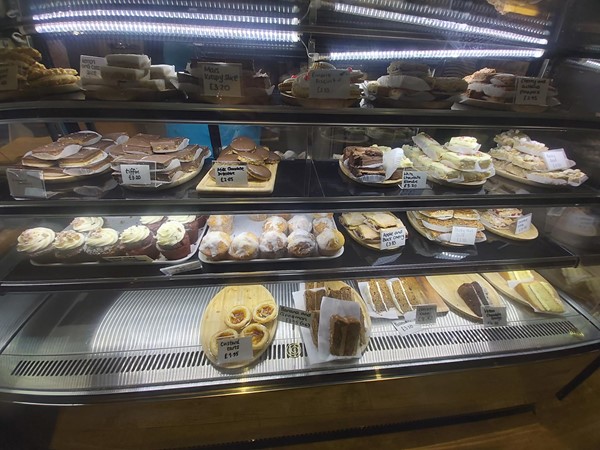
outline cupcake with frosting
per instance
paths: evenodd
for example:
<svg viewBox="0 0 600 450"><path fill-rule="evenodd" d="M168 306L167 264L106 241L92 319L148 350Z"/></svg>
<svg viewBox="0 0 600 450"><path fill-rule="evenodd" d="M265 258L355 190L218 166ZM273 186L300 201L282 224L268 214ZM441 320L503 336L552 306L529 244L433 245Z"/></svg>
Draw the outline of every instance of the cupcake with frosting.
<svg viewBox="0 0 600 450"><path fill-rule="evenodd" d="M145 226L149 228L155 234L159 228L162 224L166 222L165 217L163 216L140 216L140 224Z"/></svg>
<svg viewBox="0 0 600 450"><path fill-rule="evenodd" d="M84 248L84 251L91 257L100 261L103 257L120 256L119 241L119 235L117 231L111 228L100 228L93 231L88 234Z"/></svg>
<svg viewBox="0 0 600 450"><path fill-rule="evenodd" d="M57 234L54 243L54 251L56 259L60 262L71 263L77 263L81 262L92 261L92 258L84 252L84 248L86 240L86 236L83 234L73 230L66 230Z"/></svg>
<svg viewBox="0 0 600 450"><path fill-rule="evenodd" d="M191 243L195 243L198 239L199 227L199 222L197 216L193 215L186 215L182 216L168 216L168 220L182 223L184 225L185 229L189 236Z"/></svg>
<svg viewBox="0 0 600 450"><path fill-rule="evenodd" d="M53 244L56 234L53 230L43 227L37 227L35 228L27 229L20 234L17 240L17 251L21 253L25 253L29 258L39 263L49 263L56 262Z"/></svg>
<svg viewBox="0 0 600 450"><path fill-rule="evenodd" d="M72 220L70 225L74 231L81 233L88 233L96 229L102 228L104 221L102 217L77 217Z"/></svg>
<svg viewBox="0 0 600 450"><path fill-rule="evenodd" d="M184 258L189 255L191 251L189 234L187 233L183 224L175 221L167 221L158 228L157 235L157 246L162 255L169 260L175 260Z"/></svg>
<svg viewBox="0 0 600 450"><path fill-rule="evenodd" d="M153 259L157 259L159 256L159 251L156 245L156 240L153 234L148 227L141 225L134 225L124 230L120 236L120 244L125 254L129 256L147 256Z"/></svg>

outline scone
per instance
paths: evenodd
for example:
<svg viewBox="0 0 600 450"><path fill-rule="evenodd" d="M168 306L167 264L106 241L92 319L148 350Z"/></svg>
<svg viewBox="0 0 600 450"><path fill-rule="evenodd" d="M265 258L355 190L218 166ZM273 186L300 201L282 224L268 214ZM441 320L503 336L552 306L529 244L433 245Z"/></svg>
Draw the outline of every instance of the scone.
<svg viewBox="0 0 600 450"><path fill-rule="evenodd" d="M291 257L307 257L314 256L317 251L317 244L313 235L305 230L299 229L290 234L288 237L288 252Z"/></svg>
<svg viewBox="0 0 600 450"><path fill-rule="evenodd" d="M328 229L335 229L335 225L333 219L332 219L328 217L323 217L319 218L313 219L313 224L312 222L314 234L317 235Z"/></svg>
<svg viewBox="0 0 600 450"><path fill-rule="evenodd" d="M200 245L199 250L207 259L214 260L221 260L227 258L229 249L232 241L230 235L221 231L209 231L203 238Z"/></svg>
<svg viewBox="0 0 600 450"><path fill-rule="evenodd" d="M259 243L259 249L261 258L266 258L271 259L284 257L287 252L287 236L283 233L276 231L266 231L261 235Z"/></svg>
<svg viewBox="0 0 600 450"><path fill-rule="evenodd" d="M271 216L264 222L263 227L263 232L273 231L286 234L288 233L288 222L283 218L279 216Z"/></svg>
<svg viewBox="0 0 600 450"><path fill-rule="evenodd" d="M302 215L294 215L288 222L288 228L290 233L299 230L303 230L309 233L312 229L312 223L310 219L306 216Z"/></svg>
<svg viewBox="0 0 600 450"><path fill-rule="evenodd" d="M239 260L247 260L257 258L259 250L259 240L257 236L250 232L243 232L236 236L232 241L229 250L229 255L232 259Z"/></svg>
<svg viewBox="0 0 600 450"><path fill-rule="evenodd" d="M221 231L226 233L231 234L233 230L233 220L234 220L232 215L210 215L207 221L207 224L211 232L212 231Z"/></svg>
<svg viewBox="0 0 600 450"><path fill-rule="evenodd" d="M337 253L343 246L345 242L344 236L338 230L332 229L325 229L324 231L317 235L316 240L317 241L319 254L323 256L331 256Z"/></svg>

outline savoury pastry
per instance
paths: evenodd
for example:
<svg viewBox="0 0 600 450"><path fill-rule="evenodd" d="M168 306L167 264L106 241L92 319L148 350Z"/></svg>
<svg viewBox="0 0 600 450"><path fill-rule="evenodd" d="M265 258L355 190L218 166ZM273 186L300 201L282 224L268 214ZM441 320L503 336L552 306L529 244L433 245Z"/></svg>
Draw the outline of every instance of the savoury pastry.
<svg viewBox="0 0 600 450"><path fill-rule="evenodd" d="M267 344L269 340L269 332L267 328L263 325L259 323L253 323L242 330L241 335L243 337L252 336L252 350L257 351L263 349Z"/></svg>
<svg viewBox="0 0 600 450"><path fill-rule="evenodd" d="M278 313L278 309L277 305L272 302L268 301L269 302L264 302L258 305L254 308L252 316L252 320L257 323L262 324L268 323L276 319Z"/></svg>
<svg viewBox="0 0 600 450"><path fill-rule="evenodd" d="M252 317L250 310L246 306L242 305L238 305L231 309L225 318L225 323L227 326L236 330L239 330L243 328L251 321Z"/></svg>

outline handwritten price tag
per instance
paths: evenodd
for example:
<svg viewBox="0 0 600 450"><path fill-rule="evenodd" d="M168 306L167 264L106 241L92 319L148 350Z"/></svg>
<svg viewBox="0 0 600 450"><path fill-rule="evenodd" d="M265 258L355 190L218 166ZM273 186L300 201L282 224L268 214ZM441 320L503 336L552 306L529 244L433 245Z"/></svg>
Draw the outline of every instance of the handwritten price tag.
<svg viewBox="0 0 600 450"><path fill-rule="evenodd" d="M401 336L406 336L412 334L418 333L422 328L414 322L408 322L396 321L391 323L398 331Z"/></svg>
<svg viewBox="0 0 600 450"><path fill-rule="evenodd" d="M467 245L474 245L476 237L477 232L477 228L469 227L453 226L450 241L451 243Z"/></svg>
<svg viewBox="0 0 600 450"><path fill-rule="evenodd" d="M242 68L241 64L209 63L200 63L200 72L203 83L203 87L204 95L208 96L223 97L241 97L241 80Z"/></svg>
<svg viewBox="0 0 600 450"><path fill-rule="evenodd" d="M426 172L418 171L410 171L404 170L401 185L400 184L401 189L426 189L427 174Z"/></svg>
<svg viewBox="0 0 600 450"><path fill-rule="evenodd" d="M309 98L333 98L342 99L350 97L350 73L346 70L315 70L310 72L309 85Z"/></svg>
<svg viewBox="0 0 600 450"><path fill-rule="evenodd" d="M532 218L532 214L530 213L520 218L516 221L515 228L515 234L521 234L527 232L531 227Z"/></svg>
<svg viewBox="0 0 600 450"><path fill-rule="evenodd" d="M123 183L123 184L128 185L152 185L152 174L150 168L150 166L141 164L121 164L120 167Z"/></svg>
<svg viewBox="0 0 600 450"><path fill-rule="evenodd" d="M437 317L437 305L433 304L429 304L427 305L416 305L415 307L416 311L415 316L415 323L419 325L426 324L432 324L436 323Z"/></svg>
<svg viewBox="0 0 600 450"><path fill-rule="evenodd" d="M9 91L18 89L17 70L17 66L10 64L0 64L0 91Z"/></svg>
<svg viewBox="0 0 600 450"><path fill-rule="evenodd" d="M517 77L516 84L515 104L526 105L538 105L545 106L549 84L549 80L547 79L528 77Z"/></svg>
<svg viewBox="0 0 600 450"><path fill-rule="evenodd" d="M246 165L232 165L232 166L215 163L214 165L215 175L215 181L217 186L231 187L234 186L248 186L248 174Z"/></svg>
<svg viewBox="0 0 600 450"><path fill-rule="evenodd" d="M560 149L550 150L542 153L542 157L549 171L567 169L569 166L568 160L567 158L564 149Z"/></svg>
<svg viewBox="0 0 600 450"><path fill-rule="evenodd" d="M246 337L241 337L233 339L231 338L225 338L217 340L218 348L218 364L224 364L242 361L247 361L251 360L253 356L252 345L252 339L251 335Z"/></svg>
<svg viewBox="0 0 600 450"><path fill-rule="evenodd" d="M107 58L82 55L80 57L80 73L82 79L101 79L101 67L108 65L106 59Z"/></svg>
<svg viewBox="0 0 600 450"><path fill-rule="evenodd" d="M485 328L486 327L507 326L506 306L498 306L482 305L483 323Z"/></svg>
<svg viewBox="0 0 600 450"><path fill-rule="evenodd" d="M393 229L381 230L380 235L380 250L393 250L405 245L406 241L406 230L403 228L395 228Z"/></svg>
<svg viewBox="0 0 600 450"><path fill-rule="evenodd" d="M311 312L283 306L279 306L278 319L279 320L303 327L307 328L311 328L312 318L312 314Z"/></svg>

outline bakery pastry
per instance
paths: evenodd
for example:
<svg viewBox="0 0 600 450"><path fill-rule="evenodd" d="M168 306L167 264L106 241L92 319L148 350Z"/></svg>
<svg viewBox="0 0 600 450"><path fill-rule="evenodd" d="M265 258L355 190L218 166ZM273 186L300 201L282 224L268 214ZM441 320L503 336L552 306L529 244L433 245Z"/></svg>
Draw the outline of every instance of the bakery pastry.
<svg viewBox="0 0 600 450"><path fill-rule="evenodd" d="M533 272L530 270L522 270L520 271L512 271L500 272L501 277L507 281L511 281L526 282L534 281L535 278Z"/></svg>
<svg viewBox="0 0 600 450"><path fill-rule="evenodd" d="M140 224L146 226L155 234L158 229L166 220L164 216L141 216L140 219Z"/></svg>
<svg viewBox="0 0 600 450"><path fill-rule="evenodd" d="M317 346L318 348L318 336L320 317L320 311L318 310L313 310L312 312L311 323L311 329L310 327L312 341L316 348Z"/></svg>
<svg viewBox="0 0 600 450"><path fill-rule="evenodd" d="M93 258L84 252L84 247L86 239L84 234L71 230L67 230L57 233L53 244L55 257L59 262L68 263L79 263L93 260Z"/></svg>
<svg viewBox="0 0 600 450"><path fill-rule="evenodd" d="M240 136L233 139L228 147L238 154L252 151L256 148L256 144L253 140L249 138L244 136Z"/></svg>
<svg viewBox="0 0 600 450"><path fill-rule="evenodd" d="M349 301L353 301L352 293L352 289L348 286L342 286L340 289L336 290L329 288L327 288L327 295L328 297L340 300Z"/></svg>
<svg viewBox="0 0 600 450"><path fill-rule="evenodd" d="M105 257L120 256L119 237L119 233L115 230L111 228L97 228L88 234L84 248L85 253L97 260L101 260Z"/></svg>
<svg viewBox="0 0 600 450"><path fill-rule="evenodd" d="M335 229L335 225L333 219L328 217L324 217L313 219L312 226L313 231L315 235L318 235L327 229L331 230ZM311 230L306 230L309 231Z"/></svg>
<svg viewBox="0 0 600 450"><path fill-rule="evenodd" d="M175 221L167 221L159 227L156 235L157 237L157 248L167 260L176 260L184 258L189 255L191 251L190 242L190 237L182 223Z"/></svg>
<svg viewBox="0 0 600 450"><path fill-rule="evenodd" d="M323 256L330 256L334 255L339 252L344 245L345 241L344 236L338 230L329 228L324 230L324 231L317 235L316 239L318 247L319 254Z"/></svg>
<svg viewBox="0 0 600 450"><path fill-rule="evenodd" d="M317 244L314 236L310 233L302 229L295 230L288 237L288 252L291 257L309 257L315 255L317 252Z"/></svg>
<svg viewBox="0 0 600 450"><path fill-rule="evenodd" d="M557 293L549 283L545 281L534 281L532 282L525 282L518 284L515 288L516 291L530 303L533 307L539 311L542 311L556 313L561 313L565 311Z"/></svg>
<svg viewBox="0 0 600 450"><path fill-rule="evenodd" d="M240 336L245 337L251 336L252 340L252 347L253 351L257 351L261 350L266 346L268 342L270 337L269 330L263 325L259 323L252 323L246 327L241 331Z"/></svg>
<svg viewBox="0 0 600 450"><path fill-rule="evenodd" d="M430 303L430 299L427 298L418 277L404 277L399 280L400 282L400 288L402 292L401 297L412 307L408 309L410 310L417 305L422 305ZM402 305L403 309L407 305ZM400 300L398 296L395 297Z"/></svg>
<svg viewBox="0 0 600 450"><path fill-rule="evenodd" d="M263 227L263 232L275 231L280 233L287 234L288 230L288 222L283 218L279 216L271 216L264 222Z"/></svg>
<svg viewBox="0 0 600 450"><path fill-rule="evenodd" d="M252 315L250 311L246 306L242 305L237 305L230 310L225 317L225 324L229 327L236 330L240 330L246 326L252 319Z"/></svg>
<svg viewBox="0 0 600 450"><path fill-rule="evenodd" d="M305 306L307 311L319 311L323 297L328 296L328 288L310 288L304 291L305 302Z"/></svg>
<svg viewBox="0 0 600 450"><path fill-rule="evenodd" d="M250 220L257 221L261 222L266 220L268 216L267 214L251 214L247 216Z"/></svg>
<svg viewBox="0 0 600 450"><path fill-rule="evenodd" d="M343 213L340 218L340 222L346 227L351 229L359 226L364 223L365 217L362 213L354 212L348 213Z"/></svg>
<svg viewBox="0 0 600 450"><path fill-rule="evenodd" d="M229 328L222 330L217 332L211 337L210 342L210 351L212 355L216 357L218 356L219 340L224 339L236 339L239 335L237 331Z"/></svg>
<svg viewBox="0 0 600 450"><path fill-rule="evenodd" d="M255 180L261 182L270 180L272 176L272 172L266 167L262 165L254 164L247 164L247 171L249 176Z"/></svg>
<svg viewBox="0 0 600 450"><path fill-rule="evenodd" d="M396 300L398 306L400 307L401 313L405 313L414 310L409 300L412 295L413 299L415 296L413 291L411 287L408 283L405 283L406 278L401 280L397 279L393 280L391 285L394 296Z"/></svg>
<svg viewBox="0 0 600 450"><path fill-rule="evenodd" d="M259 248L259 240L257 236L250 232L243 232L234 237L229 248L229 255L232 259L239 260L246 260L258 258Z"/></svg>
<svg viewBox="0 0 600 450"><path fill-rule="evenodd" d="M175 221L181 223L184 227L186 232L189 236L190 243L196 243L198 239L199 229L199 222L197 216L193 215L186 215L182 216L169 216L166 218L170 221Z"/></svg>
<svg viewBox="0 0 600 450"><path fill-rule="evenodd" d="M356 234L358 238L366 243L375 244L380 242L380 233L374 230L369 225L363 224L353 230Z"/></svg>
<svg viewBox="0 0 600 450"><path fill-rule="evenodd" d="M255 307L252 314L252 320L257 323L263 324L268 323L273 321L277 318L278 312L278 308L276 304L272 302L263 302Z"/></svg>
<svg viewBox="0 0 600 450"><path fill-rule="evenodd" d="M57 261L55 260L53 243L57 234L52 230L44 227L35 227L24 231L17 237L17 251L23 253L27 254L29 258L39 263L51 263Z"/></svg>
<svg viewBox="0 0 600 450"><path fill-rule="evenodd" d="M358 319L351 317L346 317L338 315L332 315L330 319L330 354L337 356L354 356L357 352L360 339L361 325Z"/></svg>
<svg viewBox="0 0 600 450"><path fill-rule="evenodd" d="M368 280L368 287L372 302L373 308L378 313L386 312L388 309L383 299L383 297L379 289L379 286L376 280Z"/></svg>
<svg viewBox="0 0 600 450"><path fill-rule="evenodd" d="M221 231L226 233L231 234L233 230L233 223L234 219L232 215L212 215L208 217L207 224L210 231Z"/></svg>
<svg viewBox="0 0 600 450"><path fill-rule="evenodd" d="M469 309L479 317L482 317L481 307L484 305L490 305L487 294L482 286L477 282L475 281L470 283L464 283L458 287L457 293L465 303Z"/></svg>
<svg viewBox="0 0 600 450"><path fill-rule="evenodd" d="M303 215L294 215L288 222L288 228L290 233L291 233L297 230L303 230L307 232L311 232L312 228L312 222L307 216Z"/></svg>
<svg viewBox="0 0 600 450"><path fill-rule="evenodd" d="M120 242L126 255L131 256L147 256L152 259L157 259L159 256L159 251L156 245L156 240L153 234L148 227L141 225L134 225L124 230L120 236Z"/></svg>
<svg viewBox="0 0 600 450"><path fill-rule="evenodd" d="M274 259L285 257L287 253L287 237L285 234L275 231L267 231L260 236L259 243L259 252L261 258Z"/></svg>
<svg viewBox="0 0 600 450"><path fill-rule="evenodd" d="M72 220L70 224L73 230L81 233L85 233L90 232L103 226L104 222L103 218L99 217L77 217Z"/></svg>
<svg viewBox="0 0 600 450"><path fill-rule="evenodd" d="M221 231L209 231L203 238L200 244L199 251L207 258L211 260L221 260L227 258L229 249L231 244L231 238L229 234Z"/></svg>

